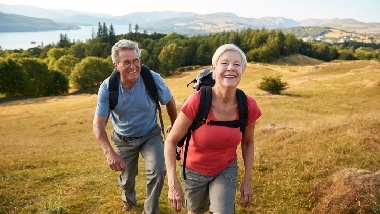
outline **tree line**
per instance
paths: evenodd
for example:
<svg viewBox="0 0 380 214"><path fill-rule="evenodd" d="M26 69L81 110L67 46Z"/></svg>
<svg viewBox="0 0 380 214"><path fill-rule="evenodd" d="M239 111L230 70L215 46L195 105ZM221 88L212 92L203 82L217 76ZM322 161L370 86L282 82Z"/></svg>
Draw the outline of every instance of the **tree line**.
<svg viewBox="0 0 380 214"><path fill-rule="evenodd" d="M112 45L120 39L130 39L138 43L142 51L141 62L163 76L168 76L177 72L179 68L189 66L201 66L210 65L212 56L217 47L226 43L233 43L239 46L246 54L248 62L262 62L269 63L278 58L298 53L324 61L329 61L337 59L347 60L364 59L379 59L380 44L366 44L354 42L348 42L341 44L329 44L309 42L305 42L297 38L294 34L275 29L247 29L239 31L233 31L204 35L198 35L189 37L174 33L170 34L153 33L149 35L145 30L141 33L137 24L133 27L129 24L129 33L116 35L112 23L109 27L104 23L99 23L96 35L93 31L92 39L82 42L71 42L67 35L60 34L58 43L40 47L36 47L25 50L0 50L0 94L7 97L24 96L41 96L65 94L69 88L82 89L100 84L103 80L109 76L113 68L112 61L110 57Z"/></svg>

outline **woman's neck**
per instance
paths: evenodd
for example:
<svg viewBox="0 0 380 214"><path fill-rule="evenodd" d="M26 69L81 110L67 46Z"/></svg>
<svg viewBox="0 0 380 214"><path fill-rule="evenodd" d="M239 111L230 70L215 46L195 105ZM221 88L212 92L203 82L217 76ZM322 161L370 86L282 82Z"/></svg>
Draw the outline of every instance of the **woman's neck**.
<svg viewBox="0 0 380 214"><path fill-rule="evenodd" d="M215 94L215 98L220 102L226 104L230 104L235 102L236 98L236 88L232 88L228 87L228 88L218 86L214 86L213 89L213 98Z"/></svg>

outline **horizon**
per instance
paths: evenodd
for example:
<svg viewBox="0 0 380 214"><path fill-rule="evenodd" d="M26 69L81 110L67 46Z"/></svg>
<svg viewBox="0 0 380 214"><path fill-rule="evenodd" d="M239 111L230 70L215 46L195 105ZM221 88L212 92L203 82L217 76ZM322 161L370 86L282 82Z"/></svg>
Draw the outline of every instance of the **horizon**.
<svg viewBox="0 0 380 214"><path fill-rule="evenodd" d="M325 0L315 1L295 0L282 1L280 0L264 1L254 0L239 0L233 1L221 0L216 4L212 1L194 0L190 2L185 0L167 0L163 1L151 0L143 0L138 4L133 5L121 0L112 0L107 4L95 4L89 0L81 0L65 2L61 2L38 0L31 1L29 0L13 0L11 4L8 0L0 0L0 4L11 5L21 5L32 6L45 9L58 10L74 10L80 12L117 16L121 16L137 12L171 11L182 12L192 12L200 15L214 13L233 13L240 17L249 18L278 17L291 19L298 21L309 19L352 19L362 22L380 22L380 1L376 0L356 1L352 1L348 4L343 0Z"/></svg>

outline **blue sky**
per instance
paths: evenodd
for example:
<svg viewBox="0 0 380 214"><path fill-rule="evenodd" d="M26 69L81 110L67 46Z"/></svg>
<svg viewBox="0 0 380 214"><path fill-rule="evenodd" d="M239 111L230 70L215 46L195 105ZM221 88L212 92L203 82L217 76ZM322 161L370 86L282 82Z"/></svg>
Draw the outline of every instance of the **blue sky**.
<svg viewBox="0 0 380 214"><path fill-rule="evenodd" d="M0 0L1 4L13 4L29 5L49 9L70 9L95 13L102 13L119 16L135 12L168 11L193 12L201 14L220 12L231 12L241 17L251 18L270 17L283 17L293 19L298 21L310 18L324 19L341 18L350 18L364 22L380 22L380 0L284 0L107 0L103 1L87 0L64 1L50 0Z"/></svg>

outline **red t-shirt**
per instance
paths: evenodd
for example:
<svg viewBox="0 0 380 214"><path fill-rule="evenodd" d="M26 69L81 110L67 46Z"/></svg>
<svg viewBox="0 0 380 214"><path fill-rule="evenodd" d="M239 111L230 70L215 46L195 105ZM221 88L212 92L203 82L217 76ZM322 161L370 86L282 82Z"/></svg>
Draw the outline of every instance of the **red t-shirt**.
<svg viewBox="0 0 380 214"><path fill-rule="evenodd" d="M225 169L229 164L237 158L237 152L236 154L237 147L241 141L242 135L240 128L232 128L224 126L210 125L203 125L194 131L189 142L189 145L187 153L186 167L199 173L206 176L213 176ZM181 110L190 120L194 120L198 110L200 101L200 91L197 91L188 97L181 109ZM248 120L247 125L253 124L261 115L261 112L255 100L251 97L247 95L248 113ZM208 120L216 120L211 108L208 115ZM183 165L184 146L181 150L181 160ZM237 114L236 119L240 116Z"/></svg>

